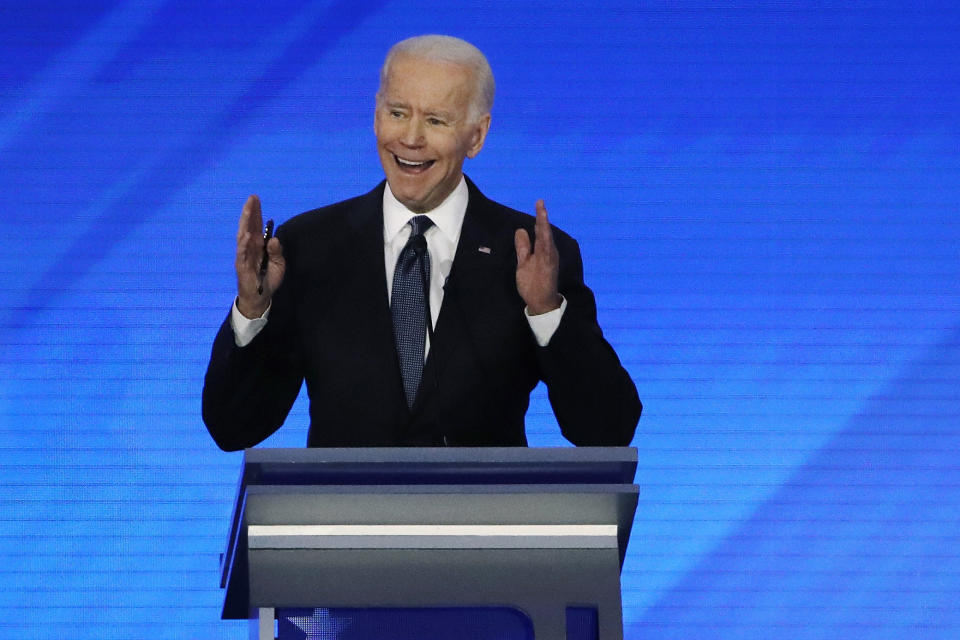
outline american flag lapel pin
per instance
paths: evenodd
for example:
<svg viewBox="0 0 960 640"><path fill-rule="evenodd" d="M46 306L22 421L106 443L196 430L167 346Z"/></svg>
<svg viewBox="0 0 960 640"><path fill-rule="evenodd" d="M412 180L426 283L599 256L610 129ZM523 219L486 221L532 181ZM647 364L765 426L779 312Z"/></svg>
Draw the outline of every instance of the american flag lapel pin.
<svg viewBox="0 0 960 640"><path fill-rule="evenodd" d="M478 251L481 253L487 254L491 254L491 249L490 247L481 245L480 247L479 245Z"/></svg>

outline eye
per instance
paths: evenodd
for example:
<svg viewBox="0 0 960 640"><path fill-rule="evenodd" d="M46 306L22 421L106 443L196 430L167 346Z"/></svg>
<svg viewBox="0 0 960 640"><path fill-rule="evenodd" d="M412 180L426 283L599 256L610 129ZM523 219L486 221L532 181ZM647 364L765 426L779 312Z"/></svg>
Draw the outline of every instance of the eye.
<svg viewBox="0 0 960 640"><path fill-rule="evenodd" d="M439 118L435 117L429 117L427 120L428 123L435 126L440 126L445 124L445 122Z"/></svg>

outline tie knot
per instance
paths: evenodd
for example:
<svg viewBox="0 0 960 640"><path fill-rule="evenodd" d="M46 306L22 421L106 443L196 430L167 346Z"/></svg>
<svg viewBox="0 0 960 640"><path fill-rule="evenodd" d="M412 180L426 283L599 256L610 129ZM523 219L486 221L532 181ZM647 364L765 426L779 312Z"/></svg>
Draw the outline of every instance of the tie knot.
<svg viewBox="0 0 960 640"><path fill-rule="evenodd" d="M432 219L425 215L419 215L410 219L409 223L412 229L411 237L422 235L433 225Z"/></svg>

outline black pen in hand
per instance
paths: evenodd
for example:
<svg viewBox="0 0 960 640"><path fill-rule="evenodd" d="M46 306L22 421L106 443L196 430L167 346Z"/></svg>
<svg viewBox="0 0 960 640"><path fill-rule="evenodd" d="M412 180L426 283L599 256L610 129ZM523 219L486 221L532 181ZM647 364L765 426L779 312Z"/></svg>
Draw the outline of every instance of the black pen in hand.
<svg viewBox="0 0 960 640"><path fill-rule="evenodd" d="M267 249L267 245L273 234L274 226L274 221L271 219L266 222L263 234L263 251L259 271L258 295L263 295L263 282L266 276L269 261L269 257Z"/></svg>

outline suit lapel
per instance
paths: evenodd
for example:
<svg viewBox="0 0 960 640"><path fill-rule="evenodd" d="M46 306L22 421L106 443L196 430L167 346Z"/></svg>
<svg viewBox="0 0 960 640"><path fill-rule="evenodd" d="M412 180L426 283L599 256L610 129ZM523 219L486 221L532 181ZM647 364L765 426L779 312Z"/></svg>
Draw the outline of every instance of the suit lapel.
<svg viewBox="0 0 960 640"><path fill-rule="evenodd" d="M362 197L358 206L348 220L349 230L354 235L355 241L344 241L341 245L344 252L344 271L353 281L349 291L365 291L363 299L378 326L382 328L383 320L389 320L389 311L383 259L382 202L383 182L380 186Z"/></svg>
<svg viewBox="0 0 960 640"><path fill-rule="evenodd" d="M445 290L444 298L425 367L422 387L413 408L415 414L429 401L436 389L431 381L442 379L445 369L458 349L470 348L474 341L470 326L491 313L490 294L496 284L506 276L505 269L512 273L515 269L512 229L506 228L503 220L492 211L489 202L468 178L469 196L468 204L451 272ZM499 307L493 312L503 312Z"/></svg>
<svg viewBox="0 0 960 640"><path fill-rule="evenodd" d="M408 411L403 394L403 386L393 333L392 319L390 313L384 264L382 199L385 181L362 197L348 223L356 241L344 240L343 273L348 274L351 281L345 290L351 293L347 299L356 301L356 307L351 321L356 323L353 329L357 334L366 336L369 341L364 344L365 352L356 356L377 361L368 373L382 377L379 385L371 383L370 388L387 390L402 407L401 413Z"/></svg>

